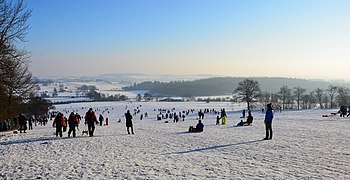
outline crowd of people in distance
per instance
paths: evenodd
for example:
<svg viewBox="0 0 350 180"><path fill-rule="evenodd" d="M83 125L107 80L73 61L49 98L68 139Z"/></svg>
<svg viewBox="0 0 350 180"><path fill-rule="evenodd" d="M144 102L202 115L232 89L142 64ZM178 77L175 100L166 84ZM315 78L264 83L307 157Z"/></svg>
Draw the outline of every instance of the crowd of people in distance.
<svg viewBox="0 0 350 180"><path fill-rule="evenodd" d="M24 114L20 113L18 116L11 119L0 121L0 131L19 130L21 134L22 133L26 133L27 130L32 130L33 128L33 126L38 126L38 125L42 126L46 126L46 125L48 122L48 117L47 115L41 116L30 116L28 119Z"/></svg>
<svg viewBox="0 0 350 180"><path fill-rule="evenodd" d="M265 117L264 122L265 126L266 134L265 138L262 140L271 140L273 135L272 128L272 121L274 117L274 114L271 103L270 103L266 105L267 109L262 109L262 113L266 112L265 113ZM204 113L200 110L198 113L198 123L196 127L190 126L189 128L189 132L203 132L204 128L204 123L203 125L202 120L204 117ZM253 118L254 119L250 110L248 110L248 115L246 119L246 121L241 120L237 125L238 126L251 126L253 122ZM225 110L226 109L221 109L221 111L220 116L217 116L216 121L216 125L220 125L220 119L222 125L225 125L227 116ZM246 112L244 109L242 112L242 117L240 118L245 118L246 116Z"/></svg>
<svg viewBox="0 0 350 180"><path fill-rule="evenodd" d="M54 111L50 112L48 116L44 118L40 117L40 118L27 117L21 113L13 122L18 124L19 133L26 133L26 130L33 130L33 122L35 125L39 124L45 126L48 122L48 117L54 118L52 126L56 129L55 133L56 137L62 137L64 132L66 132L68 127L68 137L76 137L77 129L79 132L79 125L82 119L84 119L84 123L87 128L82 135L85 133L93 138L96 125L103 126L108 126L109 122L108 117L104 119L103 113L109 113L109 109L99 110L97 111L102 111L98 118L93 108L89 108L83 117L75 111L63 110L66 114L70 113L67 119L62 112ZM206 113L211 113L216 115L216 125L225 125L227 120L227 114L224 108L219 111L212 109L200 109L198 112L198 123L194 126L190 126L188 132L204 132L204 125L203 120ZM186 116L194 114L196 110L192 109L184 110L176 112L175 108L171 109L158 109L157 119L158 120L164 120L165 123L169 123L169 120L173 120L174 124L180 121L185 121ZM140 113L140 121L148 117L148 112L141 113L141 104L131 112L126 105L126 113L122 116L125 118L126 132L129 134L134 134L133 117ZM264 120L266 132L266 136L264 140L272 140L272 128L273 112L271 103L266 105L267 109L262 109L262 113L265 113L265 120ZM236 126L251 126L253 122L252 112L248 109L248 116L246 117L246 111L243 109L241 118L246 118L246 122L242 120ZM119 124L122 120L120 118L118 122ZM86 107L82 107L84 110ZM10 120L8 123L12 123ZM157 111L155 108L154 111Z"/></svg>

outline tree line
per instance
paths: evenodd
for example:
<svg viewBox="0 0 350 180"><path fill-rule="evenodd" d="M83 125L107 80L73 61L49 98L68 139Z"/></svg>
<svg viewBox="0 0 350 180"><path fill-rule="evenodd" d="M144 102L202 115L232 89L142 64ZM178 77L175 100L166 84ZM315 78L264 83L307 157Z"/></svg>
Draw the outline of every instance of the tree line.
<svg viewBox="0 0 350 180"><path fill-rule="evenodd" d="M306 88L298 86L290 87L286 85L282 85L277 92L272 92L262 91L260 87L261 86L258 81L251 79L244 79L236 85L237 88L233 89L232 98L225 97L203 98L188 97L186 96L181 99L174 99L169 97L159 96L152 94L151 91L144 94L145 95L138 94L136 97L136 101L201 101L209 103L210 102L247 102L247 109L257 109L264 108L269 103L273 103L275 108L288 109L297 109L328 108L336 108L342 106L350 106L350 88L346 87L331 85L324 89L320 88L316 88L308 91ZM151 85L152 83L147 82L142 85Z"/></svg>
<svg viewBox="0 0 350 180"><path fill-rule="evenodd" d="M247 109L256 108L263 108L269 103L273 103L275 107L283 109L300 109L323 108L334 108L342 106L350 106L350 88L338 86L330 85L325 89L317 88L311 91L307 92L307 89L299 86L293 87L289 87L285 85L282 86L277 93L263 92L261 91L259 82L251 79L245 79L239 83L233 94L234 98L238 101L245 102L247 103Z"/></svg>
<svg viewBox="0 0 350 180"><path fill-rule="evenodd" d="M154 96L161 97L175 96L182 97L187 97L187 98L199 96L210 96L231 95L233 90L237 88L239 83L247 78L235 77L216 77L214 78L202 79L191 81L175 81L165 82L153 81L149 81L138 83L134 83L133 85L122 88L125 90L148 90L148 92ZM277 93L281 87L285 85L289 87L297 87L299 86L307 89L307 92L316 87L323 89L327 89L330 83L336 86L345 87L350 87L350 83L340 82L330 82L319 80L310 80L291 78L265 77L255 77L250 79L257 81L261 84L260 89L265 92Z"/></svg>

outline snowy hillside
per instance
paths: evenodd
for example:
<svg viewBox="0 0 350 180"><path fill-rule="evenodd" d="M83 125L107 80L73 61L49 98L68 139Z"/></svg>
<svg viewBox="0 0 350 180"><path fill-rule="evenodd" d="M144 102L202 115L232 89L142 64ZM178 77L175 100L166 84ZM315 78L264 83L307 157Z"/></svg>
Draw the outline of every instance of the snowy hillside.
<svg viewBox="0 0 350 180"><path fill-rule="evenodd" d="M313 110L276 112L273 124L274 136L272 141L262 141L265 134L263 119L265 115L260 112L253 111L254 121L252 126L234 127L240 120L242 106L228 103L146 103L107 102L103 103L79 103L67 105L58 105L57 110L67 112L75 110L82 114L90 107L95 108L97 115L108 109L103 115L110 119L110 126L96 126L95 137L82 136L81 131L87 128L80 123L80 130L76 138L67 138L65 133L63 138L56 138L53 134L55 129L50 126L37 126L26 134L14 134L10 132L0 133L0 177L6 179L350 179L350 144L349 140L350 128L350 118L340 118L335 116L323 117L324 113L328 115L337 110ZM197 110L206 108L219 110L224 107L228 113L228 124L215 126L216 114L206 114L204 119L205 129L203 133L187 133L188 127L196 124ZM153 109L171 109L175 108L175 112L190 109L195 109L194 113L187 116L185 120L178 123L160 121L156 121L156 116L159 112ZM150 116L141 121L138 115L133 118L135 135L130 135L126 133L124 114L126 108L131 110L138 109L143 113L147 112ZM121 123L116 122L119 118L123 119Z"/></svg>
<svg viewBox="0 0 350 180"><path fill-rule="evenodd" d="M38 83L39 87L38 94L40 96L47 95L46 100L47 99L55 103L60 102L72 102L91 101L91 99L86 97L85 95L87 91L78 90L82 86L93 86L97 88L96 92L107 95L108 96L120 94L118 95L124 95L133 100L138 94L142 95L148 91L123 91L122 88L126 84L122 82L100 82L57 82L46 85ZM55 88L57 90L57 94L54 96Z"/></svg>

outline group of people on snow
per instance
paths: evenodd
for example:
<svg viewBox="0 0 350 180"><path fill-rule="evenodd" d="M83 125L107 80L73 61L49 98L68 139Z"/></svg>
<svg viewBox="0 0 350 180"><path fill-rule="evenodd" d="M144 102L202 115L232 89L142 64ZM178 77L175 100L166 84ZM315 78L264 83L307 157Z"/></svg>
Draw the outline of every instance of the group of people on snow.
<svg viewBox="0 0 350 180"><path fill-rule="evenodd" d="M104 117L100 113L99 121L97 121L96 114L91 107L85 114L85 123L88 127L88 133L90 137L94 136L95 124L100 124L101 127L102 125ZM271 103L267 105L264 123L265 123L266 135L264 140L272 140L272 126L273 112ZM72 112L68 119L69 129L68 134L69 138L72 132L74 138L76 135L76 128L78 127L80 119L78 120L79 114ZM56 129L56 135L62 137L62 128L68 125L62 113L58 113L55 118L53 125ZM128 109L124 115L126 124L126 129L128 134L134 134L134 130L132 121L133 116ZM198 114L199 119L196 127L190 126L189 132L203 132L204 128L204 125L202 121L204 117L204 113L200 110ZM216 125L220 125L220 119L222 125L226 124L226 119L227 117L225 109L221 109L220 117L218 115L216 121ZM243 120L236 125L238 126L246 126L244 125L250 126L253 122L253 117L250 110L248 112L247 121L243 122ZM106 118L106 125L108 125L108 118ZM243 111L243 117L245 117L245 111ZM176 116L176 113L173 114Z"/></svg>
<svg viewBox="0 0 350 180"><path fill-rule="evenodd" d="M54 113L55 117L52 126L56 128L55 135L61 137L64 135L62 133L67 131L68 126L68 137L72 136L76 138L76 130L79 130L79 124L82 118L79 114L72 111L69 116L68 119L64 117L63 113L59 112ZM216 125L226 125L227 114L224 108L219 111L205 109L205 111L200 110L198 113L198 124L194 127L190 125L189 132L203 132L204 128L204 125L202 121L204 118L204 113L212 112L219 115L216 116ZM100 124L98 125L103 126L103 121L105 121L104 125L108 125L108 118L104 119L103 115L101 113L97 119L95 112L92 108L89 108L84 117L85 120L85 124L88 128L87 132L90 137L94 136L95 125ZM265 120L264 120L266 132L266 136L263 140L268 140L272 139L272 122L274 115L271 103L266 105L267 109L261 112L265 112ZM184 122L185 114L187 115L195 111L192 109L187 111L183 111L179 112L179 116L176 112L170 112L170 110L164 110L160 109L160 114L157 115L158 120L170 118L174 118L174 122L178 122L182 114ZM20 133L24 132L25 133L27 129L26 124L28 120L29 129L32 129L33 117L27 119L24 114L19 114L18 118L19 128ZM129 109L124 115L126 122L126 129L128 134L134 134L133 123L132 121L133 117ZM236 126L247 126L252 125L253 121L252 111L248 110L248 115L245 121L241 120ZM140 113L140 109L136 109L133 115ZM241 118L245 118L245 110L243 110ZM141 121L143 118L143 114L140 119ZM148 114L145 114L145 117L148 117ZM164 117L163 111L166 112ZM52 118L53 113L51 113ZM174 111L175 109L171 110Z"/></svg>
<svg viewBox="0 0 350 180"><path fill-rule="evenodd" d="M67 120L61 112L58 112L54 120L53 125L56 129L56 137L60 136L61 138L62 136L62 132L66 131L67 126L69 127L68 134L68 138L72 134L73 137L77 136L76 135L76 129L80 130L79 129L79 125L81 118L81 116L77 113L71 112ZM85 125L87 125L88 129L88 134L90 137L94 136L95 124L96 124L100 123L97 121L96 115L92 108L89 108L84 117L85 117ZM101 127L102 125L103 119L101 119L102 115L101 114L99 120L100 122ZM108 118L106 118L106 123L108 126Z"/></svg>
<svg viewBox="0 0 350 180"><path fill-rule="evenodd" d="M253 117L250 110L248 112L247 121L244 122L242 119L237 125L238 126L248 126L252 125L253 119ZM244 115L240 118L245 118L245 111L244 109L242 114Z"/></svg>
<svg viewBox="0 0 350 180"><path fill-rule="evenodd" d="M26 133L27 130L31 130L33 129L33 125L37 126L38 125L44 126L47 124L48 120L48 119L47 115L43 116L29 116L29 118L27 118L25 114L21 113L18 116L13 118L14 119L9 119L0 121L0 131L16 130L13 132L16 133L17 133L19 129L20 133Z"/></svg>
<svg viewBox="0 0 350 180"><path fill-rule="evenodd" d="M273 133L272 130L272 121L274 117L274 113L272 108L272 104L270 103L266 105L267 109L266 110L264 122L265 126L266 135L264 139L262 140L271 140L272 138ZM189 132L203 132L204 128L204 124L202 122L201 118L203 117L199 116L198 124L197 124L195 129L192 125L191 127L190 125ZM242 120L236 125L238 126L248 126L252 125L253 121L253 117L250 110L249 109L247 119L245 122ZM216 126L220 124L220 119L223 121L221 122L223 125L226 124L226 118L227 116L224 108L221 111L221 117L217 116L216 122ZM245 110L243 110L242 115L244 115L240 118L245 118ZM199 111L199 115L201 112L202 111Z"/></svg>

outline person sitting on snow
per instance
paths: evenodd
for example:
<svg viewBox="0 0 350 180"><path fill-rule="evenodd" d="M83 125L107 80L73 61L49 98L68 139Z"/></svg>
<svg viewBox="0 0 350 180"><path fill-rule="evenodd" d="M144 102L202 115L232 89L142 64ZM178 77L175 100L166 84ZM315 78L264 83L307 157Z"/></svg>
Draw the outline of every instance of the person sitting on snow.
<svg viewBox="0 0 350 180"><path fill-rule="evenodd" d="M243 120L242 120L235 126L243 126L244 124Z"/></svg>
<svg viewBox="0 0 350 180"><path fill-rule="evenodd" d="M251 113L248 113L247 121L243 123L245 124L243 125L248 125L246 126L252 125L253 119L253 115L252 117Z"/></svg>
<svg viewBox="0 0 350 180"><path fill-rule="evenodd" d="M193 126L190 126L189 131L190 132L203 132L204 128L204 125L201 120L198 120L198 122L195 129L194 127L193 129Z"/></svg>

